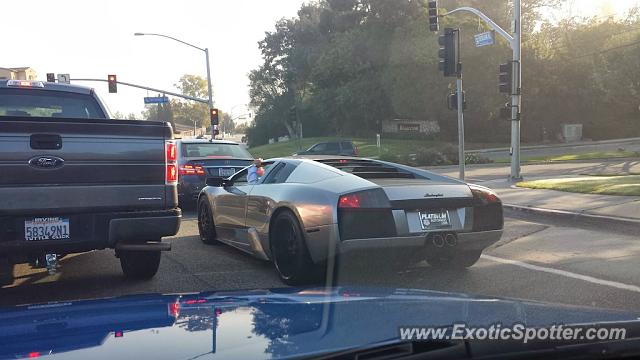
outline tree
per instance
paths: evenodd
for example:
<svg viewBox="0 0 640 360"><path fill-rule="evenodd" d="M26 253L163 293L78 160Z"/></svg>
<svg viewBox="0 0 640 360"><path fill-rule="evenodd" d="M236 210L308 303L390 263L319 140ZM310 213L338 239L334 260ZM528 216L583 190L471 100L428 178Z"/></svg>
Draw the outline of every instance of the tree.
<svg viewBox="0 0 640 360"><path fill-rule="evenodd" d="M175 116L175 121L185 125L193 126L194 120L197 126L202 127L208 123L209 115L208 105L203 103L188 100L172 99L171 103ZM207 86L207 80L199 76L186 74L179 79L178 83L174 85L182 94L203 99L208 97Z"/></svg>
<svg viewBox="0 0 640 360"><path fill-rule="evenodd" d="M236 125L235 124L230 115L226 112L221 112L222 116L220 120L220 128L224 130L225 132L230 133L234 133Z"/></svg>
<svg viewBox="0 0 640 360"><path fill-rule="evenodd" d="M384 120L396 118L435 120L439 122L443 139L455 140L457 127L456 114L446 108L446 94L455 87L454 79L444 78L438 70L438 35L429 31L426 4L420 0L324 0L303 5L295 18L279 20L258 44L263 56L263 63L249 74L251 105L256 108L255 121L246 129L250 146L259 145L285 134L295 138L294 120L302 122L306 136L374 136ZM584 135L596 139L640 135L640 128L637 124L640 87L640 69L636 60L640 52L640 14L636 8L625 19L567 18L553 23L546 20L544 8L558 6L564 0L529 0L523 2L523 91L522 136L524 141L536 142L557 137L563 123L584 123ZM498 93L498 65L511 60L511 50L500 36L491 48L475 48L472 35L490 29L474 16L463 13L441 19L443 27L461 28L461 48L467 104L465 127L469 141L506 143L510 137L510 123L499 119L499 109L510 100L507 95ZM505 29L511 28L512 2L504 0L442 0L440 5L450 10L460 6L473 6L483 11Z"/></svg>
<svg viewBox="0 0 640 360"><path fill-rule="evenodd" d="M142 119L154 121L169 122L172 126L175 132L176 127L174 117L175 117L172 102L161 104L153 104L145 105L145 110L141 114ZM160 96L160 94L157 95Z"/></svg>

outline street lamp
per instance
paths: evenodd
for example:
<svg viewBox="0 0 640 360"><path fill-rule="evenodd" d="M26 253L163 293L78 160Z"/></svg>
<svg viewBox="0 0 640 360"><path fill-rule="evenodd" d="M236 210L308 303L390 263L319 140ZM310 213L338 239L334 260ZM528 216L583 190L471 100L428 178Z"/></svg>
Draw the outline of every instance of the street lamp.
<svg viewBox="0 0 640 360"><path fill-rule="evenodd" d="M152 33L146 33L136 32L133 36L157 36L162 37L176 41L183 44L194 48L204 52L206 57L207 75L208 89L208 101L209 109L213 109L212 87L210 71L210 65L208 48L201 48L192 44L186 42L167 35ZM212 133L212 138L214 137L213 134L214 130L212 125L211 129Z"/></svg>

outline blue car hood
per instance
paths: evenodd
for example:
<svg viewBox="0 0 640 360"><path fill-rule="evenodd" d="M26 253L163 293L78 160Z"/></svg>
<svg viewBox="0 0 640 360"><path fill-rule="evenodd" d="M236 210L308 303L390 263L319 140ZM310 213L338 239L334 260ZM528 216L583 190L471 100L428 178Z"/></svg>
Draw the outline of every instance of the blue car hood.
<svg viewBox="0 0 640 360"><path fill-rule="evenodd" d="M639 320L640 313L585 308L421 290L341 287L333 288L279 289L172 295L150 295L21 306L0 309L0 358L24 358L59 354L64 359L131 359L140 358L169 359L217 358L224 359L283 358L317 354L364 346L399 338L399 326L447 326L462 322L472 326L487 326L498 323L507 326L519 323L529 326L549 326L553 324L581 324L595 322L628 321Z"/></svg>

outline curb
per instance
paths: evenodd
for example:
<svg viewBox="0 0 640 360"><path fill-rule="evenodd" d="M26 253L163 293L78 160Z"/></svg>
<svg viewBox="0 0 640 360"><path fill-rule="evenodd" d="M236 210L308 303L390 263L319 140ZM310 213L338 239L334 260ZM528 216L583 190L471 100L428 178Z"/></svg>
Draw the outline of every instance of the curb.
<svg viewBox="0 0 640 360"><path fill-rule="evenodd" d="M593 225L602 226L607 226L616 225L640 229L640 219L625 218L602 215L596 215L570 211L549 209L540 208L525 206L510 204L503 204L503 208L513 211L538 215L548 217L552 217L553 219L574 220L572 221L578 220L586 222Z"/></svg>

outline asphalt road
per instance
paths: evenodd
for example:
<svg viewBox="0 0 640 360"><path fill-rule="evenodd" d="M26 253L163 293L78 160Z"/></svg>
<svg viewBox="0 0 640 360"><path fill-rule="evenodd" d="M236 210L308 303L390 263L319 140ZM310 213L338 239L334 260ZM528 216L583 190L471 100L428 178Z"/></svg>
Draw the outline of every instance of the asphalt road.
<svg viewBox="0 0 640 360"><path fill-rule="evenodd" d="M340 285L364 285L415 288L537 300L558 303L609 308L640 310L640 269L637 265L640 249L635 231L618 232L614 229L591 228L577 223L550 223L548 219L521 219L507 217L503 239L487 251L475 266L465 271L436 270L423 263L401 271L373 267L370 262L360 257L345 257L339 261L336 283ZM26 265L19 265L16 270L17 277L14 285L0 289L0 305L8 305L106 297L133 294L159 292L164 293L283 287L270 263L254 259L228 246L210 246L202 244L197 236L197 224L193 214L188 214L178 235L170 239L174 249L164 255L158 275L150 281L129 281L122 278L119 263L111 251L98 251L68 256L61 261L62 266L59 274L49 275L42 269L33 269Z"/></svg>

